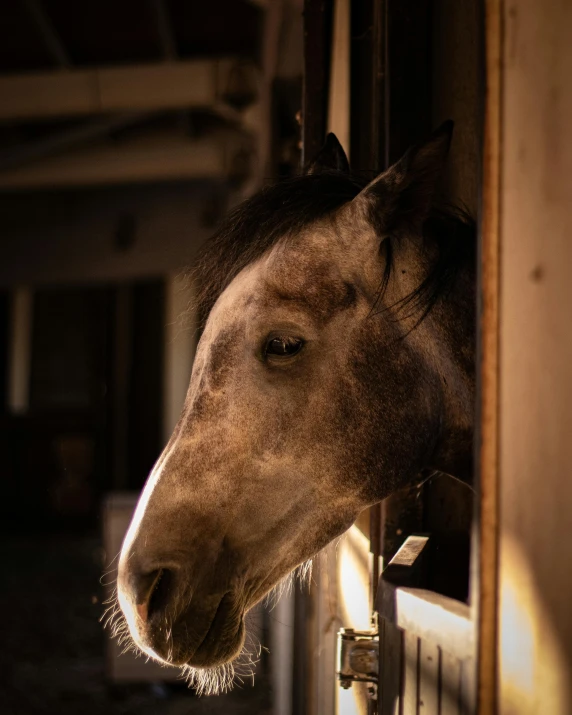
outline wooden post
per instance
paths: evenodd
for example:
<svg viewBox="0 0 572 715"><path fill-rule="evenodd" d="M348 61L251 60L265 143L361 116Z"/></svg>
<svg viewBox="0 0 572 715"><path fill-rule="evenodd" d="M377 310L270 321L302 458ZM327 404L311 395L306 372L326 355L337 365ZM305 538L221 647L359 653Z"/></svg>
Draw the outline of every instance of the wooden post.
<svg viewBox="0 0 572 715"><path fill-rule="evenodd" d="M319 150L324 142L327 124L327 114L329 98L329 86L333 3L329 0L304 0L304 77L302 107L303 122L302 127L302 165L306 164Z"/></svg>
<svg viewBox="0 0 572 715"><path fill-rule="evenodd" d="M302 106L302 153L301 162L303 167L319 151L323 144L326 134L329 97L329 89L333 3L329 0L304 0L304 76ZM314 620L314 605L312 595L297 589L295 593L294 616L294 647L292 712L298 715L319 715L312 712L312 694L315 687L313 665L313 661L316 650Z"/></svg>
<svg viewBox="0 0 572 715"><path fill-rule="evenodd" d="M113 385L113 435L112 439L113 489L118 490L126 489L128 482L128 421L129 379L131 366L132 288L128 285L121 285L116 288L113 332L114 336Z"/></svg>
<svg viewBox="0 0 572 715"><path fill-rule="evenodd" d="M566 715L572 711L572 542L570 538L572 441L570 435L572 420L572 283L569 276L572 264L572 77L572 4L558 0L515 0L499 3L500 47L498 58L500 93L498 235L498 474L498 684L499 712L503 715Z"/></svg>
<svg viewBox="0 0 572 715"><path fill-rule="evenodd" d="M498 310L499 276L499 201L501 162L501 65L502 47L501 14L502 0L487 0L485 4L486 16L486 86L484 128L482 214L479 268L481 304L479 320L479 410L478 461L479 500L477 517L478 537L474 542L473 558L478 566L473 580L472 599L477 617L477 692L478 712L483 715L494 715L496 711L497 669L497 591L498 569L498 398L499 321Z"/></svg>
<svg viewBox="0 0 572 715"><path fill-rule="evenodd" d="M10 336L8 408L13 414L21 414L27 412L29 404L31 355L32 343L33 293L30 287L21 287L14 289L11 296L10 319Z"/></svg>
<svg viewBox="0 0 572 715"><path fill-rule="evenodd" d="M168 442L181 414L189 384L197 339L198 321L194 304L195 293L192 279L184 274L170 274L166 281L165 324L165 343L164 374L163 443Z"/></svg>

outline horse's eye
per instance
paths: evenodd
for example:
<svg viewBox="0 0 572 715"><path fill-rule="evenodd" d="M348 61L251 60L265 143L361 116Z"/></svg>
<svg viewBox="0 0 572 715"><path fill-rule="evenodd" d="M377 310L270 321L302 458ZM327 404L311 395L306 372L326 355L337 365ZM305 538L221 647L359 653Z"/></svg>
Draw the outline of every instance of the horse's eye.
<svg viewBox="0 0 572 715"><path fill-rule="evenodd" d="M296 355L301 349L303 345L303 340L289 336L279 336L269 340L266 346L265 354L280 357L290 357Z"/></svg>

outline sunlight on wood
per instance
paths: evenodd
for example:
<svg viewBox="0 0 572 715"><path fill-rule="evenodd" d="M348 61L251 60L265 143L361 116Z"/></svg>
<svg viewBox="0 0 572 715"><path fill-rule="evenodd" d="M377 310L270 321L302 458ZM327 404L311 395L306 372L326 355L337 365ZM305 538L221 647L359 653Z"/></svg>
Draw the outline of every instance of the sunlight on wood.
<svg viewBox="0 0 572 715"><path fill-rule="evenodd" d="M559 644L555 625L550 622L547 609L541 597L531 565L514 539L504 536L501 551L502 576L500 590L500 672L502 712L508 715L562 714L570 712L569 691L566 659Z"/></svg>
<svg viewBox="0 0 572 715"><path fill-rule="evenodd" d="M334 132L349 158L350 155L350 123L349 118L350 96L350 15L349 0L337 0L335 4L334 19L331 74L328 113L328 132Z"/></svg>
<svg viewBox="0 0 572 715"><path fill-rule="evenodd" d="M339 611L340 621L347 627L358 629L368 629L370 625L369 590L369 541L356 526L352 526L350 530L341 538L338 548L338 585ZM359 715L366 712L365 708L364 689L355 684L349 690L338 689L338 712L342 715Z"/></svg>
<svg viewBox="0 0 572 715"><path fill-rule="evenodd" d="M195 288L191 278L183 273L170 274L166 282L164 380L164 392L163 439L167 443L179 419L182 410L190 379L197 338L197 317L194 312Z"/></svg>
<svg viewBox="0 0 572 715"><path fill-rule="evenodd" d="M370 625L370 612L368 600L369 578L368 568L369 560L369 543L356 527L352 527L340 542L338 556L340 567L341 601L340 605L342 610L343 622L356 629L367 629Z"/></svg>

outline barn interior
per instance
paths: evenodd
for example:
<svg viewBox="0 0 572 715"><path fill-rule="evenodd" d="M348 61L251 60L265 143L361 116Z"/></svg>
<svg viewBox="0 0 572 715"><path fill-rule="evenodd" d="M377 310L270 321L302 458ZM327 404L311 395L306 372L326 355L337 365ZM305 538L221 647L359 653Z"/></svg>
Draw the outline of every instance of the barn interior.
<svg viewBox="0 0 572 715"><path fill-rule="evenodd" d="M325 715L566 714L571 712L572 623L568 603L572 587L565 535L569 519L570 338L569 332L570 198L570 8L551 0L542 7L527 0L212 0L17 0L0 4L0 475L2 649L0 653L0 712L10 715L157 715ZM362 513L350 531L316 557L312 580L253 610L248 625L258 646L254 671L227 694L199 697L174 668L163 668L126 650L106 627L121 544L144 482L177 423L185 398L202 318L196 308L198 251L230 209L268 183L294 175L319 149L327 132L335 131L356 173L372 178L447 118L455 121L454 138L439 197L469 213L478 228L477 430L473 479L467 483L435 471L421 473L415 483ZM356 632L375 649L375 672L346 666Z"/></svg>
<svg viewBox="0 0 572 715"><path fill-rule="evenodd" d="M368 147L373 138L360 114L381 100L369 86L371 2L340 2L325 11L312 2L307 7L306 74L329 72L320 92L303 98L304 45L302 3L219 0L211 5L172 0L73 3L65 0L28 0L3 8L0 29L0 161L2 382L3 514L9 581L3 595L12 614L4 653L10 678L2 692L8 712L140 712L178 712L191 697L193 713L211 707L177 684L176 676L125 654L100 626L114 577L113 564L138 493L178 418L188 383L197 336L192 265L198 248L230 207L268 181L297 172L301 157L300 109L316 119L327 102L327 128L336 131L358 171L381 169ZM364 514L342 548L339 566L323 568L312 593L284 597L275 611L258 613L255 626L265 647L253 686L216 701L224 712L318 712L332 708L336 628L341 624L368 627L370 612L369 538L375 514ZM396 81L392 122L400 127L388 151L393 159L447 117L456 119L455 147L446 183L449 197L476 211L479 144L479 30L477 2L464 8L442 1L419 7L411 18L396 16L395 34L408 31L413 62L401 61L409 83ZM411 531L440 533L440 549L459 564L456 580L444 576L444 558L432 568L432 587L466 602L472 501L467 490L435 475L426 484L394 497L385 504L383 556L388 562ZM330 28L323 62L307 48L319 40L319 29ZM343 708L368 708L356 685ZM339 612L331 617L332 583ZM309 24L318 7L321 26ZM326 655L311 665L316 647Z"/></svg>
<svg viewBox="0 0 572 715"><path fill-rule="evenodd" d="M190 698L194 712L213 711L213 702L199 701L177 676L120 652L100 623L113 578L113 563L140 489L178 419L188 384L197 335L193 281L187 272L199 247L228 209L271 177L286 175L297 167L302 56L300 4L223 0L208 4L175 0L81 2L34 0L1 4L0 17L0 385L3 500L0 504L4 569L2 608L11 615L3 631L0 711L13 715L37 713L129 713L184 712ZM228 698L220 698L217 712L270 712L267 662L260 662L255 688L247 685Z"/></svg>
<svg viewBox="0 0 572 715"><path fill-rule="evenodd" d="M327 124L318 131L335 130L358 172L382 169L368 147L373 138L361 114L381 99L370 91L372 3L339 1L327 9L308 3L306 48L301 1L218 0L212 4L167 0L74 3L67 0L26 0L0 9L0 273L3 479L2 524L8 578L3 597L12 616L7 631L3 712L121 713L191 712L305 713L330 711L337 696L345 713L370 708L358 686L348 695L335 693L335 635L339 625L369 626L372 584L368 540L377 514L364 514L343 545L338 565L330 553L310 592L286 595L275 609L256 613L254 626L264 646L254 682L228 696L199 700L177 680L178 675L124 653L99 623L113 586L115 558L142 485L178 419L189 378L197 336L192 265L198 249L230 207L267 182L299 171L302 138L311 153L310 135L301 136L301 111L318 119L326 102ZM442 1L420 5L411 18L397 17L394 33L410 31L417 44L409 65L400 58L411 86L395 81L394 124L402 126L389 150L392 160L446 117L456 119L455 147L445 187L450 198L477 209L479 86L478 2L464 8ZM459 564L456 579L443 578L445 558L431 570L433 588L466 602L473 501L465 488L435 474L425 485L395 496L384 507L382 556L388 562L411 531L432 531L442 551ZM321 92L308 99L312 71L324 74ZM322 27L330 33L320 56L312 53ZM303 96L304 49L306 53L307 96ZM313 663L316 648L325 655ZM332 596L339 602L332 616Z"/></svg>

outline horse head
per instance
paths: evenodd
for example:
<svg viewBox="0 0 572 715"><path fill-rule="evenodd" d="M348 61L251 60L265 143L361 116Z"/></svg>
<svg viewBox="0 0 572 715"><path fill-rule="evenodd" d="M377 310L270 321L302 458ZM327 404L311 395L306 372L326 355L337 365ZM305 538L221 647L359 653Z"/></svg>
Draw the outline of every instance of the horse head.
<svg viewBox="0 0 572 715"><path fill-rule="evenodd" d="M306 174L262 191L235 210L205 251L203 302L208 313L196 355L184 409L176 429L148 479L123 546L118 575L119 602L136 645L156 659L196 669L216 668L235 659L243 647L245 614L285 576L350 527L361 510L414 480L421 469L431 466L463 476L471 454L474 344L474 284L466 222L433 214L434 193L449 147L452 126L446 124L424 144L412 148L400 161L368 184L349 176L344 152L332 135Z"/></svg>

